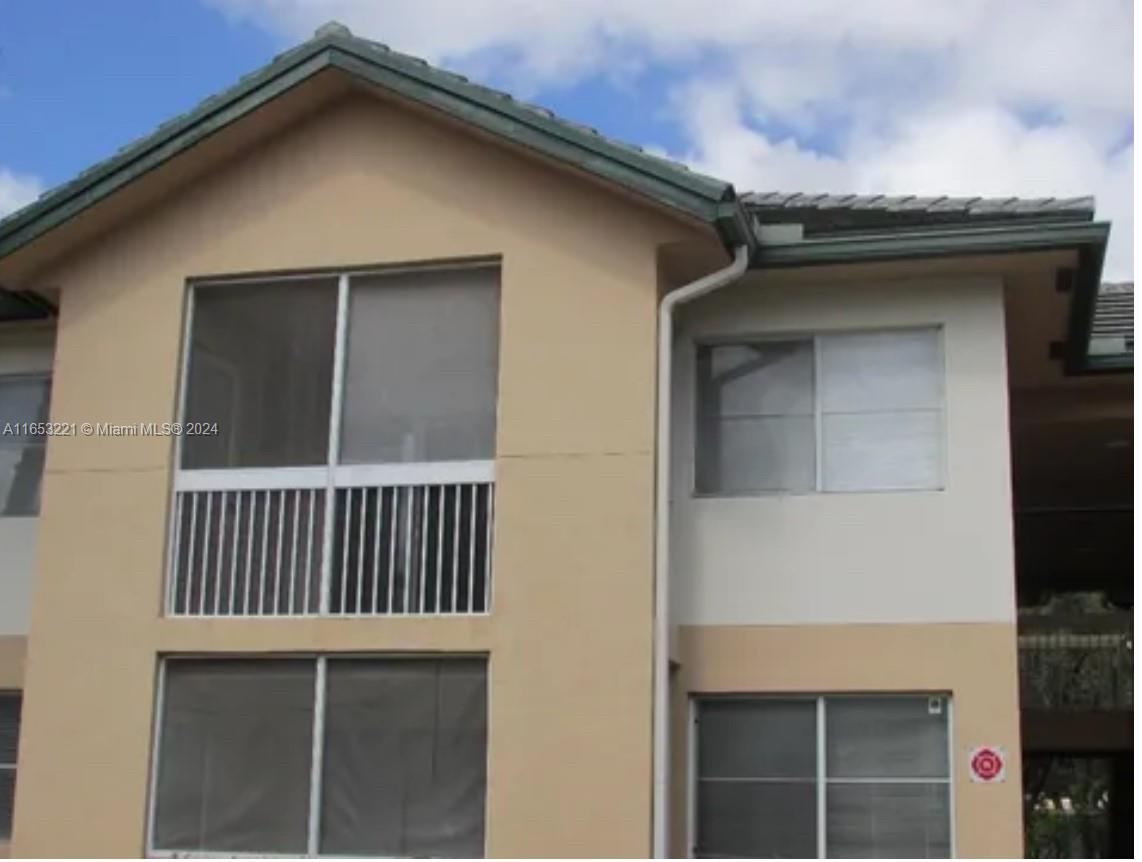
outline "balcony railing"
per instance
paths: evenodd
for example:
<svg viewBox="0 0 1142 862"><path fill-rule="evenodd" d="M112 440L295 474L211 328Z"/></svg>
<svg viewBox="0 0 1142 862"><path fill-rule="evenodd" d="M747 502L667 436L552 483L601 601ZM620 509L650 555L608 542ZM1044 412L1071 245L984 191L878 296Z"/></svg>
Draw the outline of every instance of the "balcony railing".
<svg viewBox="0 0 1142 862"><path fill-rule="evenodd" d="M1018 646L1022 706L1027 708L1114 710L1133 708L1133 646L1132 613L1107 613L1055 617L1021 616Z"/></svg>
<svg viewBox="0 0 1142 862"><path fill-rule="evenodd" d="M494 490L490 464L475 462L447 466L345 467L329 472L325 468L183 471L176 479L167 608L170 615L220 617L444 615L486 613L490 608Z"/></svg>

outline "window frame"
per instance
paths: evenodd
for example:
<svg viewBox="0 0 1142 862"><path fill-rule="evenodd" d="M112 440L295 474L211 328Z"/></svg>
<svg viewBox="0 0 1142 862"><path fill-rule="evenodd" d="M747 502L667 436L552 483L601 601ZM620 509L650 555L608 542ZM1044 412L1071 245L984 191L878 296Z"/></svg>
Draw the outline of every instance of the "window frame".
<svg viewBox="0 0 1142 862"><path fill-rule="evenodd" d="M326 463L316 465L239 468L183 468L183 434L174 435L172 478L167 522L166 579L161 611L166 616L174 606L176 556L179 551L177 494L196 491L286 490L324 489L325 495L323 519L320 602L318 617L330 616L328 579L330 575L337 491L369 485L400 486L461 483L495 483L495 451L498 438L499 334L497 330L496 401L492 408L497 419L489 459L467 460L344 464L340 462L341 437L348 352L350 290L353 279L433 272L468 271L493 269L502 275L502 259L500 255L432 262L366 266L355 268L318 268L292 272L193 278L186 279L175 413L178 425L186 422L195 318L196 288L336 278L336 307ZM501 293L497 284L497 308L501 308Z"/></svg>
<svg viewBox="0 0 1142 862"><path fill-rule="evenodd" d="M322 780L328 661L357 660L418 661L478 660L483 662L487 689L490 698L490 655L486 652L354 652L331 653L297 652L278 652L253 655L248 653L184 653L159 655L156 669L144 835L144 858L175 859L189 858L214 859L304 858L309 859L338 858L320 853L320 827L323 785ZM166 670L171 663L182 661L275 660L313 661L315 665L314 684L314 710L310 759L307 849L303 854L232 851L182 850L156 848L154 842L157 808L157 797L166 691ZM482 849L483 859L488 857L488 812L487 777L490 773L490 746L485 740L484 844ZM486 723L490 712L485 715Z"/></svg>
<svg viewBox="0 0 1142 862"><path fill-rule="evenodd" d="M949 489L948 448L949 431L948 418L946 336L944 323L917 323L821 329L730 333L697 336L692 339L691 369L691 446L687 457L690 468L690 495L697 499L713 499L754 498L826 495L925 493L944 493ZM939 406L932 411L939 413L940 448L938 460L939 484L928 488L896 488L828 489L824 487L823 431L824 412L821 395L821 339L835 336L876 335L910 332L934 332L936 340L938 357L936 400ZM775 490L719 491L702 491L698 484L698 450L701 440L700 386L698 352L710 347L808 341L812 345L813 373L814 488L804 491Z"/></svg>
<svg viewBox="0 0 1142 862"><path fill-rule="evenodd" d="M42 421L46 424L50 422L50 413L53 377L53 370L36 370L34 371L21 371L9 373L0 373L0 384L13 381L19 382L34 381L43 382L47 388L48 410ZM5 438L0 435L0 449L25 449L31 446L37 446L43 448L46 455L49 434L44 434L41 439L33 443L24 442L10 446L5 444ZM38 518L40 514L40 504L38 500L35 513L6 515L0 508L0 520L9 519L15 519ZM39 478L41 494L44 470L41 469Z"/></svg>
<svg viewBox="0 0 1142 862"><path fill-rule="evenodd" d="M699 753L698 718L701 704L713 701L739 700L752 701L811 702L815 703L816 739L816 833L817 859L831 858L827 855L827 793L830 782L836 784L916 783L929 784L944 783L948 788L949 858L956 858L956 762L954 697L951 691L846 691L819 693L754 693L750 692L692 693L688 699L686 751L687 776L686 787L685 858L697 858L698 801L700 777L698 773ZM947 751L948 773L946 778L893 778L828 779L827 770L826 702L833 699L894 699L941 698L944 707L947 732Z"/></svg>

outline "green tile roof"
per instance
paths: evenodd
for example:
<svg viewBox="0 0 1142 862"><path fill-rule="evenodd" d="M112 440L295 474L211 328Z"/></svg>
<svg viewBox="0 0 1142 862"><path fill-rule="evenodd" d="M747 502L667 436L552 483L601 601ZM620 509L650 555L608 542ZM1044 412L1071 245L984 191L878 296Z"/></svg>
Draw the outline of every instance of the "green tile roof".
<svg viewBox="0 0 1142 862"><path fill-rule="evenodd" d="M837 232L956 225L983 225L993 223L1026 223L1038 221L1092 221L1096 202L1090 196L1065 198L967 197L896 195L856 195L773 192L749 192L741 195L742 202L756 224L791 222L803 224L807 235Z"/></svg>
<svg viewBox="0 0 1142 862"><path fill-rule="evenodd" d="M959 233L996 225L1056 227L1092 221L1094 201L1089 198L1047 199L831 195L774 192L737 194L729 182L690 170L686 166L601 134L598 130L558 117L547 109L524 102L376 42L353 36L345 26L330 22L319 29L311 39L275 57L270 63L135 141L0 222L0 259L70 219L129 183L323 70L333 69L437 110L512 142L575 167L681 213L712 225L727 247L745 243L753 249L755 264L765 265L766 255L758 252L760 226L777 222L803 223L806 238L872 233L883 235L888 245L875 253L881 260L894 254L893 234L914 229ZM1008 241L999 233L988 241L1001 244ZM971 245L969 236L954 247Z"/></svg>
<svg viewBox="0 0 1142 862"><path fill-rule="evenodd" d="M683 165L604 136L596 130L555 116L552 112L430 65L421 59L396 52L382 44L357 37L341 25L326 24L310 40L275 57L269 64L239 80L235 85L201 103L41 196L38 200L0 221L0 258L64 222L140 176L321 71L335 69L441 111L491 133L592 174L680 212L714 225L727 242L752 239L731 183L692 171Z"/></svg>

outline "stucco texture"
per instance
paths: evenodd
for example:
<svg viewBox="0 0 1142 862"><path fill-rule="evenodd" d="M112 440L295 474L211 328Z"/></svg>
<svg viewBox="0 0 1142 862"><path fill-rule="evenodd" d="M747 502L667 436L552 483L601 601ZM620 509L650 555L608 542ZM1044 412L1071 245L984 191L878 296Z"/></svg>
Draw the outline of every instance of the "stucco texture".
<svg viewBox="0 0 1142 862"><path fill-rule="evenodd" d="M683 626L678 635L679 667L673 679L673 838L675 854L685 855L688 841L688 702L694 696L718 694L816 694L872 692L948 693L952 701L953 847L957 858L1021 858L1023 853L1016 631L1014 624L776 626ZM968 776L969 751L980 745L999 746L1006 751L1006 781L994 784L973 783Z"/></svg>
<svg viewBox="0 0 1142 862"><path fill-rule="evenodd" d="M643 856L649 851L652 525L655 315L661 245L709 240L694 227L562 170L385 99L356 93L331 103L202 176L38 276L61 291L53 419L96 422L168 421L174 416L182 313L188 277L498 256L502 268L493 611L480 619L213 621L163 619L160 612L172 450L169 438L53 438L48 451L13 850L23 856L136 856L143 853L156 661L162 652L382 651L397 650L476 652L489 654L488 854L495 856Z"/></svg>
<svg viewBox="0 0 1142 862"><path fill-rule="evenodd" d="M995 269L983 264L975 275L904 277L888 271L875 278L861 273L796 282L780 273L751 274L738 285L692 304L681 322L675 371L674 500L672 515L672 619L682 625L792 625L797 624L1015 622L1015 591L1003 282ZM944 480L939 490L700 496L694 493L695 344L712 337L756 337L911 328L937 328L943 364L942 421Z"/></svg>

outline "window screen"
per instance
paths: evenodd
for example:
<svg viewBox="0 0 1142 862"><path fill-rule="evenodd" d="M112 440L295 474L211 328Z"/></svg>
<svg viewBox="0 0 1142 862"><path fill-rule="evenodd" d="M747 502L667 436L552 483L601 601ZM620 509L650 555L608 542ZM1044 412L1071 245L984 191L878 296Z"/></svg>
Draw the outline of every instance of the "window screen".
<svg viewBox="0 0 1142 862"><path fill-rule="evenodd" d="M219 433L184 437L182 445L183 468L273 467L327 464L337 295L336 278L243 284L207 285L195 287L185 415L186 422L217 423Z"/></svg>
<svg viewBox="0 0 1142 862"><path fill-rule="evenodd" d="M166 665L154 835L155 847L166 850L302 854L306 851L313 721L315 664L311 661L275 660L253 661L225 660L221 661L170 661Z"/></svg>
<svg viewBox="0 0 1142 862"><path fill-rule="evenodd" d="M814 416L813 359L812 341L797 341L705 346L698 349L699 397L697 484L699 492L806 491L814 487L815 455L812 444Z"/></svg>
<svg viewBox="0 0 1142 862"><path fill-rule="evenodd" d="M21 697L19 693L0 693L0 842L10 839L11 833L17 764L17 757L20 727Z"/></svg>
<svg viewBox="0 0 1142 862"><path fill-rule="evenodd" d="M949 792L949 758L947 712L944 698L893 697L826 698L826 770L827 780L826 829L828 856L840 858L940 858L950 856Z"/></svg>
<svg viewBox="0 0 1142 862"><path fill-rule="evenodd" d="M713 700L702 704L698 735L697 853L701 856L808 858L817 856L817 775L816 707L812 701L750 700Z"/></svg>
<svg viewBox="0 0 1142 862"><path fill-rule="evenodd" d="M698 493L716 494L931 489L943 486L943 369L938 329L918 329L880 332L824 334L799 340L763 340L747 343L700 345L697 350L697 423L694 484Z"/></svg>
<svg viewBox="0 0 1142 862"><path fill-rule="evenodd" d="M326 854L413 857L474 857L483 856L486 767L486 680L483 660L329 661L325 727L321 837L321 852Z"/></svg>
<svg viewBox="0 0 1142 862"><path fill-rule="evenodd" d="M32 516L38 514L46 441L45 434L35 432L34 423L44 423L48 418L48 406L50 398L50 378L40 375L0 377L0 516ZM33 423L33 428L26 428L27 423Z"/></svg>
<svg viewBox="0 0 1142 862"><path fill-rule="evenodd" d="M171 660L166 663L152 843L155 850L340 855L482 857L484 846L487 717L486 662L482 659L360 658L337 659ZM322 727L320 774L313 769L313 727ZM310 810L319 813L315 833L310 833ZM322 699L316 696L316 686L324 684Z"/></svg>
<svg viewBox="0 0 1142 862"><path fill-rule="evenodd" d="M694 853L704 857L744 857L933 858L948 857L951 850L948 700L941 696L879 696L799 698L726 698L699 701L697 709L697 775Z"/></svg>
<svg viewBox="0 0 1142 862"><path fill-rule="evenodd" d="M384 463L490 459L494 452L498 330L498 271L490 268L434 270L357 278L350 282L350 306L341 449L342 463Z"/></svg>
<svg viewBox="0 0 1142 862"><path fill-rule="evenodd" d="M932 488L940 486L942 447L942 367L936 330L828 335L819 339L823 476L824 490L876 490Z"/></svg>
<svg viewBox="0 0 1142 862"><path fill-rule="evenodd" d="M499 271L493 267L467 267L353 276L348 282L341 417L340 462L346 465L491 459L494 451L498 351ZM198 285L194 288L192 326L184 417L187 422L217 424L218 433L185 437L182 446L183 469L328 465L338 316L338 276L251 283Z"/></svg>

